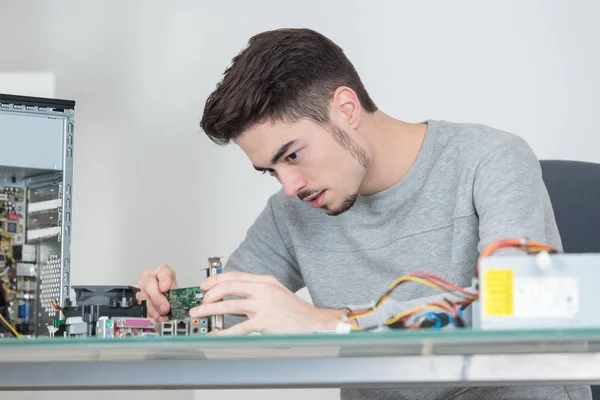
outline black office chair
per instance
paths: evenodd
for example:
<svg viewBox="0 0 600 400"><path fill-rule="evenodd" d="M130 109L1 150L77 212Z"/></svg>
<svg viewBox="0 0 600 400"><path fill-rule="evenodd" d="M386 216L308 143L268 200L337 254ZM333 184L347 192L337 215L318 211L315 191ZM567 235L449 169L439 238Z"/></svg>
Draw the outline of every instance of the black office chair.
<svg viewBox="0 0 600 400"><path fill-rule="evenodd" d="M569 253L579 253L600 252L600 164L576 161L556 160L541 160L543 179L548 190L558 227L562 240L564 252ZM592 386L592 396L594 400L600 400L600 386Z"/></svg>
<svg viewBox="0 0 600 400"><path fill-rule="evenodd" d="M568 253L600 252L600 164L576 161L550 160L541 160L543 178L549 193L563 245L564 251Z"/></svg>

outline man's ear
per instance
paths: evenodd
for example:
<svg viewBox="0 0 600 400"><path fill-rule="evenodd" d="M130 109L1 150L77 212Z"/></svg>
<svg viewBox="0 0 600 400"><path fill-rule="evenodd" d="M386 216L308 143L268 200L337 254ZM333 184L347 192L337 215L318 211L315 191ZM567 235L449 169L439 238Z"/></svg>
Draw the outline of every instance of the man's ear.
<svg viewBox="0 0 600 400"><path fill-rule="evenodd" d="M332 97L331 108L331 117L334 122L336 122L342 126L348 126L356 130L360 126L362 114L362 107L355 92L347 86L342 86L337 88Z"/></svg>

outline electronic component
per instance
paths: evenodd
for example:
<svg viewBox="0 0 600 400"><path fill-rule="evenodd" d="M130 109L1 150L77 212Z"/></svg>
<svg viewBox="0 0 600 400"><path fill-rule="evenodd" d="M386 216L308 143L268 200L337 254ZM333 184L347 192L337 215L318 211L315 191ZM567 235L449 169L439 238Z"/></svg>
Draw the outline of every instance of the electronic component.
<svg viewBox="0 0 600 400"><path fill-rule="evenodd" d="M104 316L98 319L96 323L96 336L105 338L122 337L155 336L157 335L157 324L155 320L151 318L143 318L121 317L111 318Z"/></svg>
<svg viewBox="0 0 600 400"><path fill-rule="evenodd" d="M198 287L183 288L170 290L166 295L170 305L169 317L170 321L162 323L161 335L181 335L184 331L186 335L195 335L207 333L212 328L212 324L209 318L190 318L190 310L198 305L200 305L204 296L204 292Z"/></svg>
<svg viewBox="0 0 600 400"><path fill-rule="evenodd" d="M563 254L550 245L525 239L509 238L492 243L483 250L474 270L473 288L464 289L430 273L420 272L402 276L392 283L386 292L373 304L358 308L352 307L353 311L340 321L336 332L349 332L351 328L347 321L372 313L383 304L400 284L409 281L415 281L446 292L433 301L406 310L375 327L355 328L354 330L397 329L417 330L422 329L438 329L448 327L460 328L467 327L467 320L471 317L470 327L474 329L495 330L600 328L595 308L596 296L595 279L600 262L600 254Z"/></svg>
<svg viewBox="0 0 600 400"><path fill-rule="evenodd" d="M65 322L56 334L61 335L64 331L67 336L96 336L97 321L108 318L147 318L147 312L146 301L138 302L135 295L140 289L129 286L72 286L75 293L75 299L66 298L66 304L61 307L52 301L52 307L60 311L64 318Z"/></svg>
<svg viewBox="0 0 600 400"><path fill-rule="evenodd" d="M37 274L36 264L22 263L17 263L16 268L16 275L19 277L35 277Z"/></svg>
<svg viewBox="0 0 600 400"><path fill-rule="evenodd" d="M596 283L597 272L600 267L600 254L577 254L551 253L543 251L537 254L507 255L481 258L479 265L480 299L473 306L473 327L486 330L600 328L600 323L596 307L597 291Z"/></svg>
<svg viewBox="0 0 600 400"><path fill-rule="evenodd" d="M190 287L186 288L172 289L166 293L167 300L169 301L170 306L169 319L184 319L189 317L189 313L191 309L201 304L204 293L199 287Z"/></svg>
<svg viewBox="0 0 600 400"><path fill-rule="evenodd" d="M209 332L209 322L208 318L195 318L173 319L162 322L157 322L154 318L101 317L96 321L95 336L103 338L115 338L149 336L187 336L204 335ZM67 336L87 336L86 332L80 324L82 323L81 316L76 319L67 322L65 331Z"/></svg>
<svg viewBox="0 0 600 400"><path fill-rule="evenodd" d="M52 325L47 327L48 333L51 337L84 337L93 336L105 338L141 337L154 336L187 336L204 335L216 329L223 329L222 316L212 316L205 318L191 318L189 314L191 308L201 305L204 293L199 287L193 287L174 289L167 292L166 296L170 303L171 307L168 321L160 322L148 317L147 312L146 301L138 302L136 296L140 289L130 286L72 286L75 293L75 299L66 298L64 306L60 306L53 298L50 302L51 307L61 313L62 318L54 320ZM209 275L221 273L222 269L220 258L211 256L208 269Z"/></svg>
<svg viewBox="0 0 600 400"><path fill-rule="evenodd" d="M0 94L0 141L2 149L0 165L0 337L35 337L48 334L48 328L56 317L57 311L49 305L52 297L60 305L69 291L70 230L72 221L72 179L74 108L75 103L71 101L28 97ZM37 193L43 193L43 200Z"/></svg>
<svg viewBox="0 0 600 400"><path fill-rule="evenodd" d="M191 318L189 324L189 335L203 335L207 333L212 330L209 319L207 318Z"/></svg>
<svg viewBox="0 0 600 400"><path fill-rule="evenodd" d="M130 286L116 286L96 285L94 286L73 286L72 288L75 293L75 299L71 300L70 299L71 305L88 306L86 305L119 307L130 307L138 304L136 297L136 293L140 292L138 288Z"/></svg>
<svg viewBox="0 0 600 400"><path fill-rule="evenodd" d="M209 272L209 276L213 276L221 273L223 268L222 263L220 257L211 257L208 259L209 265L208 270ZM216 331L224 329L224 317L221 315L210 316L210 329Z"/></svg>

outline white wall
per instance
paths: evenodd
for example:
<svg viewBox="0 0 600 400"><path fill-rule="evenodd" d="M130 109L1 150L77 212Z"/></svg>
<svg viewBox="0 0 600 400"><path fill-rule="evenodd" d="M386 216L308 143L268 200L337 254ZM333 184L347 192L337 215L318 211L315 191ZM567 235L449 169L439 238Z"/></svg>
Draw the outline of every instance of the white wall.
<svg viewBox="0 0 600 400"><path fill-rule="evenodd" d="M500 2L460 1L310 1L298 2L258 1L172 1L106 0L97 2L26 0L18 1L0 0L0 72L42 71L55 74L56 96L76 100L76 121L72 284L135 284L140 271L166 261L176 267L183 285L192 285L208 256L231 254L277 184L269 177L256 174L239 148L218 148L197 127L204 101L235 54L244 46L249 36L260 31L285 26L307 26L321 31L339 43L353 60L376 103L385 111L410 122L431 118L484 123L518 133L528 140L540 158L566 158L600 162L596 117L600 87L600 57L596 50L600 29L593 18L600 12L600 4L594 0L565 2L512 0ZM219 392L220 398L264 398L265 392ZM308 391L313 398L337 398L337 390ZM296 395L302 399L308 392L299 390ZM278 398L280 391L271 391L267 394ZM178 393L191 399L192 392Z"/></svg>

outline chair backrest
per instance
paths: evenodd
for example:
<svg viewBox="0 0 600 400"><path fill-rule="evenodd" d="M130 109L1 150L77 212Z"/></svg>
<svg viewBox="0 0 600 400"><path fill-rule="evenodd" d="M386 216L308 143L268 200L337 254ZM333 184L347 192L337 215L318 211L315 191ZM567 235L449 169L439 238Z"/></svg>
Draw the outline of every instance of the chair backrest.
<svg viewBox="0 0 600 400"><path fill-rule="evenodd" d="M600 164L576 161L556 160L541 160L543 179L548 190L563 245L564 253L577 253L600 252ZM593 400L600 400L600 386L591 386Z"/></svg>
<svg viewBox="0 0 600 400"><path fill-rule="evenodd" d="M541 160L543 179L548 190L558 227L562 240L563 248L566 253L577 253L600 252L600 164L587 162L562 160Z"/></svg>

